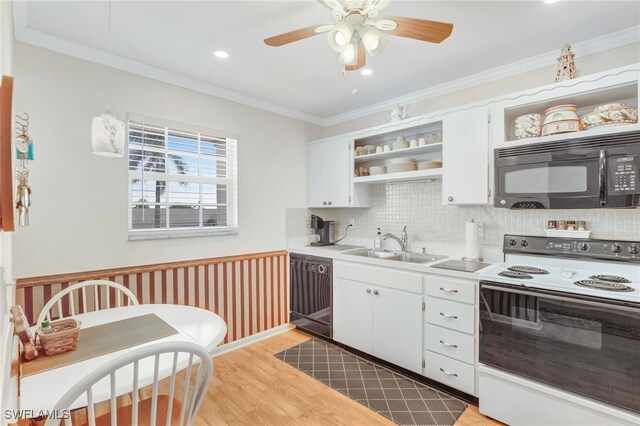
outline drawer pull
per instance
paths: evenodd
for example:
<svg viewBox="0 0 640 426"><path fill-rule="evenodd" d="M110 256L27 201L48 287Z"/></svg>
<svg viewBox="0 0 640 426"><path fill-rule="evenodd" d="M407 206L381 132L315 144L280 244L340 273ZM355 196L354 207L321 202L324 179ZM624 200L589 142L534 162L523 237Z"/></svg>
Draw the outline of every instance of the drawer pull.
<svg viewBox="0 0 640 426"><path fill-rule="evenodd" d="M442 340L440 340L440 343L445 346L447 347L454 348L458 348L458 345L454 344L447 343Z"/></svg>
<svg viewBox="0 0 640 426"><path fill-rule="evenodd" d="M444 368L440 368L440 371L449 376L456 377L458 377L458 375L457 373L453 373L443 369Z"/></svg>
<svg viewBox="0 0 640 426"><path fill-rule="evenodd" d="M457 320L458 318L458 316L449 314L446 314L442 312L440 312L440 315L449 319L452 319Z"/></svg>
<svg viewBox="0 0 640 426"><path fill-rule="evenodd" d="M452 293L458 293L458 290L456 289L449 289L441 287L440 286L440 290L445 292Z"/></svg>

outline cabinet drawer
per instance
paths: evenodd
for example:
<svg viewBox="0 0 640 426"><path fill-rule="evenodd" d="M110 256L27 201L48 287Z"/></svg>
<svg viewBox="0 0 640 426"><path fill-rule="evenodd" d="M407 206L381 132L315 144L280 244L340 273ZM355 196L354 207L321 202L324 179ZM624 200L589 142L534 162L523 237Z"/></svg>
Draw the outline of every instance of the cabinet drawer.
<svg viewBox="0 0 640 426"><path fill-rule="evenodd" d="M425 318L428 323L473 335L475 331L475 310L474 306L433 297L427 295L425 305Z"/></svg>
<svg viewBox="0 0 640 426"><path fill-rule="evenodd" d="M437 297L471 304L475 304L476 300L476 289L478 285L477 282L468 280L441 276L429 275L424 277L425 290L425 294Z"/></svg>
<svg viewBox="0 0 640 426"><path fill-rule="evenodd" d="M422 275L393 269L341 261L334 261L334 277L338 278L342 278L374 285L378 285L405 291L416 293L422 293Z"/></svg>
<svg viewBox="0 0 640 426"><path fill-rule="evenodd" d="M469 364L475 364L475 340L473 336L461 333L436 326L430 324L426 324L424 330L424 346L426 350L447 356Z"/></svg>
<svg viewBox="0 0 640 426"><path fill-rule="evenodd" d="M475 370L474 366L428 351L425 351L425 366L424 375L434 380L465 392L475 396Z"/></svg>

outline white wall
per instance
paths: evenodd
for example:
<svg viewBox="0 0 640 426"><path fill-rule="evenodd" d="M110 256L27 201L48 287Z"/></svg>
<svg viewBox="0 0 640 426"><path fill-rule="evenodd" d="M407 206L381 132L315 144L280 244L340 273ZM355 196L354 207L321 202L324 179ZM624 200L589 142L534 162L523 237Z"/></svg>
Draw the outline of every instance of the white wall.
<svg viewBox="0 0 640 426"><path fill-rule="evenodd" d="M242 105L16 42L14 55L16 111L27 111L31 117L30 133L35 145L35 161L31 164L30 181L33 192L29 227L16 230L13 245L14 252L13 271L15 277L21 277L246 253L285 249L285 208L306 206L306 141L323 136L323 128ZM239 234L233 236L205 237L131 242L127 240L127 160L98 157L90 153L91 118L104 110L107 102L107 80L110 73L112 82L111 108L122 119L128 111L201 125L238 134L239 200Z"/></svg>
<svg viewBox="0 0 640 426"><path fill-rule="evenodd" d="M555 79L556 66L552 65L466 89L410 104L408 108L408 116L413 117L502 95L516 92L553 83ZM578 76L583 76L623 66L640 62L640 43L632 43L623 46L582 57L576 57L576 71ZM375 126L389 122L388 112L381 112L325 128L325 133L327 137Z"/></svg>

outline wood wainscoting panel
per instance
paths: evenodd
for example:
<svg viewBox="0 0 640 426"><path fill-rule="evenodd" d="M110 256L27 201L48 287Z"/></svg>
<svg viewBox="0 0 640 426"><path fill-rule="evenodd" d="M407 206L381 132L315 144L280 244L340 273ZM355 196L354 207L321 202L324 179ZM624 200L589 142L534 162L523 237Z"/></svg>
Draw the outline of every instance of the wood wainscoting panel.
<svg viewBox="0 0 640 426"><path fill-rule="evenodd" d="M286 250L261 253L141 266L18 279L16 283L16 302L22 306L31 325L49 299L63 289L82 280L107 279L122 284L133 292L141 303L163 303L187 305L209 310L221 316L227 324L228 331L223 343L231 342L285 324L289 321L288 284L288 256ZM82 300L75 300L75 310L79 313L94 309L94 300L87 300L87 306L82 306ZM103 307L108 297L114 297L114 293L107 294L104 288L99 294L98 304ZM70 310L68 298L64 299L62 306L63 315L68 315ZM54 317L58 317L57 307L53 308Z"/></svg>

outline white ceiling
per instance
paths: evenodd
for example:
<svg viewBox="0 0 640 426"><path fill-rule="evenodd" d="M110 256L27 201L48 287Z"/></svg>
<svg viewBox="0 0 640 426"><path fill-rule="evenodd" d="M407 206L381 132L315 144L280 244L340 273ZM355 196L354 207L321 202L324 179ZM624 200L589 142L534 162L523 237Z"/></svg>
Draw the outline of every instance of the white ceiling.
<svg viewBox="0 0 640 426"><path fill-rule="evenodd" d="M381 56L367 59L374 74L368 78L356 73L342 74L334 53L327 46L325 36L321 35L278 48L268 47L261 42L264 38L313 24L330 21L330 12L316 1L236 1L198 2L176 1L112 1L112 53L138 62L324 119L517 61L556 50L565 42L576 43L640 24L640 2L594 1L562 1L549 5L541 1L392 1L385 14L452 22L455 26L451 37L438 45L393 36ZM27 6L18 2L13 5L22 9L24 23L29 30L103 51L108 49L108 3L96 1L43 2L29 1ZM212 54L215 49L227 50L231 56L225 60L216 59ZM354 88L360 89L356 95L351 95Z"/></svg>

